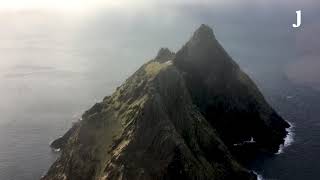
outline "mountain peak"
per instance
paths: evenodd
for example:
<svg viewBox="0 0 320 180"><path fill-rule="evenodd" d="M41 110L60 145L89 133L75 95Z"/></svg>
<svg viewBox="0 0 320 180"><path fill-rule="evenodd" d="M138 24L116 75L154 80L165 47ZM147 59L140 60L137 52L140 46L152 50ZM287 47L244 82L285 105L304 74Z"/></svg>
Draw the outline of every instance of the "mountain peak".
<svg viewBox="0 0 320 180"><path fill-rule="evenodd" d="M230 72L229 70L234 68L234 64L229 56L220 44L216 39L212 29L208 25L202 24L194 33L187 43L178 51L174 60L174 64L180 68L185 71L192 71L194 74L201 75L202 78L207 77L208 74L215 74L217 75L216 79L224 74Z"/></svg>
<svg viewBox="0 0 320 180"><path fill-rule="evenodd" d="M72 179L83 180L106 179L110 180L127 179L133 180L146 179L190 179L205 180L209 179L224 180L234 179L241 180L257 180L256 175L241 165L238 159L249 160L260 152L277 152L279 147L287 133L286 128L290 126L278 115L266 101L252 80L237 65L214 37L212 29L205 25L201 25L192 38L175 54L167 48L161 48L156 58L145 64L130 77L111 95L84 113L82 120L71 129L61 138L50 145L55 148L61 148L61 155L41 180L49 180Z"/></svg>
<svg viewBox="0 0 320 180"><path fill-rule="evenodd" d="M194 33L192 38L190 39L193 40L210 40L215 39L215 37L213 31L209 26L205 24L201 24L201 25Z"/></svg>
<svg viewBox="0 0 320 180"><path fill-rule="evenodd" d="M175 54L175 53L171 51L167 48L161 48L158 52L157 56L156 56L155 60L157 60L161 62L163 61L164 62L170 60L172 60L174 58Z"/></svg>

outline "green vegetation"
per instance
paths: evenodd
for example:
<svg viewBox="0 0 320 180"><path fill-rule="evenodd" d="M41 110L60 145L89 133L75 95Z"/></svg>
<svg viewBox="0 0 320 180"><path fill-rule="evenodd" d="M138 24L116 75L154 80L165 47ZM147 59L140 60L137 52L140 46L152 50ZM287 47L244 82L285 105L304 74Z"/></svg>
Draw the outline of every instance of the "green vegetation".
<svg viewBox="0 0 320 180"><path fill-rule="evenodd" d="M64 144L61 156L52 166L43 180L117 180L121 179L140 180L158 179L215 180L255 180L257 176L243 167L236 159L245 156L237 154L233 144L246 140L252 136L256 142L253 150L262 150L272 152L281 144L286 133L285 128L289 126L266 102L258 89L250 79L227 54L216 40L210 28L203 24L195 33L189 42L175 55L167 49L161 49L155 59L145 64L130 77L110 96L104 98L103 102L96 104L83 114L83 121L59 141Z"/></svg>

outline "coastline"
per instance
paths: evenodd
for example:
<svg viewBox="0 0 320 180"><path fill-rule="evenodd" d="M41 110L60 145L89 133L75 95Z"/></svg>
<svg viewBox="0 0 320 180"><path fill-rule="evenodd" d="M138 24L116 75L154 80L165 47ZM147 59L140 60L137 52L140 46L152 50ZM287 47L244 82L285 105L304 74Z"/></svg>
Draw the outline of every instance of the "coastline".
<svg viewBox="0 0 320 180"><path fill-rule="evenodd" d="M289 123L290 127L285 129L287 130L286 131L288 132L285 138L284 139L284 143L279 146L279 149L277 153L274 153L277 155L282 154L284 151L284 149L291 145L294 141L294 126L295 128L294 124L288 121L287 122Z"/></svg>

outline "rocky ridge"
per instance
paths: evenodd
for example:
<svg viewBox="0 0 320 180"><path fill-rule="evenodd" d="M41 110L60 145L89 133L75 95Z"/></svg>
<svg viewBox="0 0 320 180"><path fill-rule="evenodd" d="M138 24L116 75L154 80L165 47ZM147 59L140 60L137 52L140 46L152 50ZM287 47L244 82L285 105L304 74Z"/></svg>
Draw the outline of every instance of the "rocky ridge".
<svg viewBox="0 0 320 180"><path fill-rule="evenodd" d="M105 98L83 114L82 120L62 137L53 143L55 148L62 148L61 155L42 179L47 180L95 180L118 179L128 180L143 179L176 179L205 180L209 179L226 180L250 180L257 179L256 175L242 166L238 160L240 144L249 141L253 144L251 152L261 151L275 154L287 133L285 129L289 126L268 104L254 83L239 67L225 51L216 39L211 28L205 25L201 25L188 42L176 54L163 47L154 59L145 64L130 77L112 95Z"/></svg>

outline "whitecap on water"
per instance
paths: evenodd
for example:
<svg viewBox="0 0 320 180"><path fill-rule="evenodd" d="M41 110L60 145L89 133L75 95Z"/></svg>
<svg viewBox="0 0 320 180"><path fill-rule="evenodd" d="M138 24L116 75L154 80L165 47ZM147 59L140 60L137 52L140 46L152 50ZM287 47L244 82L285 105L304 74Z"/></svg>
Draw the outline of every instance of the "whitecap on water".
<svg viewBox="0 0 320 180"><path fill-rule="evenodd" d="M290 126L290 127L286 129L288 133L287 135L284 139L284 143L281 145L280 146L278 152L275 154L279 154L283 153L284 149L289 146L294 142L294 137L293 139L294 135L293 131L294 125L292 123L288 122Z"/></svg>
<svg viewBox="0 0 320 180"><path fill-rule="evenodd" d="M250 139L251 140L248 140L238 143L233 144L233 146L241 146L247 144L255 143L256 142L252 136Z"/></svg>
<svg viewBox="0 0 320 180"><path fill-rule="evenodd" d="M292 99L294 97L292 96L286 96L287 99Z"/></svg>
<svg viewBox="0 0 320 180"><path fill-rule="evenodd" d="M254 171L251 171L257 176L257 180L263 180L263 179L262 175L261 175Z"/></svg>

